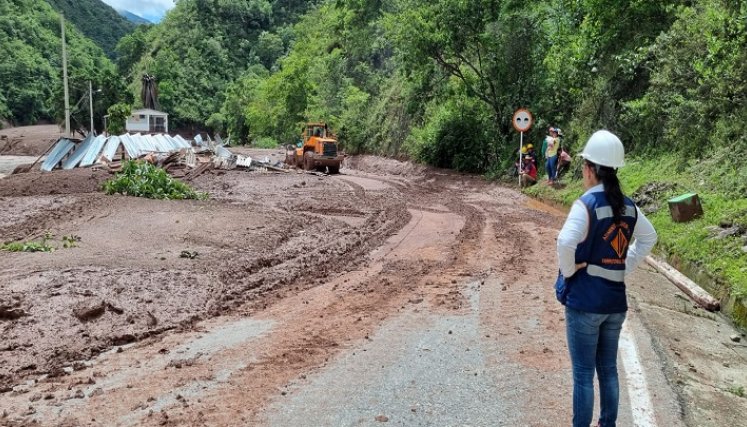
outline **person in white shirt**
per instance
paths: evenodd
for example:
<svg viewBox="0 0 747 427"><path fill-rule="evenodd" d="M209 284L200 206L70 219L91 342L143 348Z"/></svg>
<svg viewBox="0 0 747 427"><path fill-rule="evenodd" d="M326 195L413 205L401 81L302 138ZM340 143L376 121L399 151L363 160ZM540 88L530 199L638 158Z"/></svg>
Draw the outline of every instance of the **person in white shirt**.
<svg viewBox="0 0 747 427"><path fill-rule="evenodd" d="M588 190L574 203L557 240L557 251L559 263L559 275L555 287L557 299L565 306L567 340L573 369L573 426L587 427L591 424L594 404L594 373L598 375L601 408L598 426L608 427L616 424L619 401L619 385L616 362L619 336L628 309L625 288L625 276L635 269L656 243L657 235L652 225L636 205L622 193L616 171L624 165L624 148L619 138L607 130L599 130L591 136L580 156L585 160L582 169L584 187Z"/></svg>

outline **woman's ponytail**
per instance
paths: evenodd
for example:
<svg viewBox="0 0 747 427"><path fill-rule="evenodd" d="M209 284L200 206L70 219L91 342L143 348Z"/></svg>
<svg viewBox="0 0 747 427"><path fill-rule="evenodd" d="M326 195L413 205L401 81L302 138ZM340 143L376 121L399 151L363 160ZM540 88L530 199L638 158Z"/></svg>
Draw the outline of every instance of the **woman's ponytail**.
<svg viewBox="0 0 747 427"><path fill-rule="evenodd" d="M611 207L613 214L613 219L616 224L621 222L625 209L625 201L615 169L608 167L596 165L596 172L598 179L602 182L607 200Z"/></svg>

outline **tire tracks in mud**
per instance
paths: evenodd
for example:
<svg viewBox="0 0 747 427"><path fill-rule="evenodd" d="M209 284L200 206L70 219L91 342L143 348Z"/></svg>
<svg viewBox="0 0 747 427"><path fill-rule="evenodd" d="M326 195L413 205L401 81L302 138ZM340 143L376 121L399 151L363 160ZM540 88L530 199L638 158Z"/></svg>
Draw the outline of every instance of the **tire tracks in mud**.
<svg viewBox="0 0 747 427"><path fill-rule="evenodd" d="M135 424L156 425L165 420L157 414L148 417L148 409L197 379L217 378L210 365L234 366L228 383L212 382L207 390L188 405L167 405L168 423L178 424L201 423L232 424L252 421L263 405L310 370L323 368L335 355L372 335L383 321L410 307L427 306L429 311L457 313L469 306L463 291L465 278L474 277L488 280L517 260L497 255L503 240L509 240L521 216L494 219L481 200L472 200L474 193L492 188L478 178L441 174L413 177L409 181L366 176L389 185L386 189L371 190L343 176L338 180L344 182L330 193L282 198L270 207L290 225L275 237L273 250L259 256L239 252L212 259L211 274L213 280L203 315L196 311L194 320L215 318L210 324L221 324L223 316L251 314L251 319L271 319L278 324L273 333L222 352L219 359L199 358L191 365L162 372L138 371L131 390L123 383L106 390L106 396L85 393L85 401L67 404L58 390L81 387L75 381L85 381L87 370L51 380L45 387L51 389L52 403L63 405L53 413L40 410L39 419L53 424L68 416L74 419L118 419L138 408ZM137 363L158 356L157 348L170 343L200 324L193 323L179 328L182 334L166 334L150 338L122 354L122 360ZM363 213L362 222L358 227L344 227L339 221L325 217ZM492 223L502 223L506 236L486 236ZM109 369L106 364L92 368L105 378ZM142 389L152 392L154 401L143 402ZM345 230L325 240L325 232L336 228ZM499 264L489 266L494 255ZM18 400L28 406L22 395Z"/></svg>

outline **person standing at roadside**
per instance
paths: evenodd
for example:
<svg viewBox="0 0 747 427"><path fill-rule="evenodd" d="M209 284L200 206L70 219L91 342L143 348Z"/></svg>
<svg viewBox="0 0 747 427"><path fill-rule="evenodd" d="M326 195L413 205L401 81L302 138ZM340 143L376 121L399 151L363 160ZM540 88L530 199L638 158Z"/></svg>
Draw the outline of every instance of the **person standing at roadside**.
<svg viewBox="0 0 747 427"><path fill-rule="evenodd" d="M546 138L543 146L547 145L544 153L546 160L546 170L548 174L548 183L553 184L556 179L557 166L558 158L557 154L560 143L558 136L558 132L556 128L550 127L550 136Z"/></svg>
<svg viewBox="0 0 747 427"><path fill-rule="evenodd" d="M616 363L619 337L627 310L625 279L652 249L657 239L657 234L650 222L630 198L622 193L616 170L624 165L624 149L621 140L609 131L599 130L591 136L580 156L584 159L582 169L583 181L586 192L574 203L557 240L557 251L559 263L559 276L555 285L556 297L565 306L566 332L573 373L573 427L588 427L592 421L594 402L594 373L598 376L601 411L597 426L608 427L616 425L619 401L619 383Z"/></svg>
<svg viewBox="0 0 747 427"><path fill-rule="evenodd" d="M548 133L544 138L541 145L540 150L538 154L538 162L537 166L539 171L540 166L544 168L546 165L546 160L545 156L548 144L548 140L553 137L551 137L551 133L554 128L552 126L548 128Z"/></svg>

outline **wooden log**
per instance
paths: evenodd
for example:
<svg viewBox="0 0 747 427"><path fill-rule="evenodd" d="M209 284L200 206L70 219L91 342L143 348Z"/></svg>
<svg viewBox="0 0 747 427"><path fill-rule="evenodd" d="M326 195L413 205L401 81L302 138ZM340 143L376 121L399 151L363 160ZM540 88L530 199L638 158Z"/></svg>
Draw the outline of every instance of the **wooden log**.
<svg viewBox="0 0 747 427"><path fill-rule="evenodd" d="M650 256L646 256L646 262L666 277L700 306L709 311L718 311L720 308L720 303L703 289L694 282L667 263L663 261L657 260Z"/></svg>
<svg viewBox="0 0 747 427"><path fill-rule="evenodd" d="M194 179L212 167L212 163L208 162L209 163L203 163L198 166L193 170L188 173L183 179L185 181L190 181Z"/></svg>

